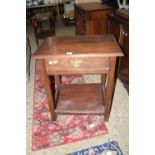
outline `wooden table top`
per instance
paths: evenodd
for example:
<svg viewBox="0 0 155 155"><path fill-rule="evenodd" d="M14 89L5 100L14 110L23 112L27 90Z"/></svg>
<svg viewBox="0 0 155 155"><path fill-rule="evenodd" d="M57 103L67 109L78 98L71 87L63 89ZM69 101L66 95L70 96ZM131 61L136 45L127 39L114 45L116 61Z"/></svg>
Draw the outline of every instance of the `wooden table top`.
<svg viewBox="0 0 155 155"><path fill-rule="evenodd" d="M43 43L39 48L34 54L33 57L37 59L41 59L58 56L78 56L85 57L89 56L108 57L116 57L123 56L122 50L120 48L118 44L113 35L109 34L105 35L101 35L83 36L73 36L49 37L45 39Z"/></svg>

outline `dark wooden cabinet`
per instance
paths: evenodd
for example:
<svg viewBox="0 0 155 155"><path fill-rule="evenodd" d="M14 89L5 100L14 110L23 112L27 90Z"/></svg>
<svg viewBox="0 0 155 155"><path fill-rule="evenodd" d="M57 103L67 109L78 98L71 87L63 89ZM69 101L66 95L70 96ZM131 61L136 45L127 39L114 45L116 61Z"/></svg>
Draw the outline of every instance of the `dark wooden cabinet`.
<svg viewBox="0 0 155 155"><path fill-rule="evenodd" d="M111 7L105 6L103 4L96 2L92 2L94 3L84 3L76 4L75 6L75 10L76 32L77 35L89 35L102 34L106 34L107 32L107 23L108 17L106 16L114 10Z"/></svg>
<svg viewBox="0 0 155 155"><path fill-rule="evenodd" d="M121 17L120 14L115 13L115 14L113 13L109 14L108 23L108 33L113 33L116 39L123 51L125 56L121 58L120 59L118 66L118 70L117 74L118 76L124 84L125 88L126 87L128 91L129 89L129 22L128 18L125 18L125 16Z"/></svg>
<svg viewBox="0 0 155 155"><path fill-rule="evenodd" d="M125 55L125 57L124 58L120 58L119 67L119 75L120 79L124 82L125 85L128 89L129 79L129 30L127 25L121 25L120 36L121 36L120 40L120 44L123 51Z"/></svg>

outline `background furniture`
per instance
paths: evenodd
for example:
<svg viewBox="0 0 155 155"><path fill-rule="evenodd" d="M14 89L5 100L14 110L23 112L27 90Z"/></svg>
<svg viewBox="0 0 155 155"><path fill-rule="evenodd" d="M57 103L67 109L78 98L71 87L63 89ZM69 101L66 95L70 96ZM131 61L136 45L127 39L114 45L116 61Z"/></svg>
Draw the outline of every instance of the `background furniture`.
<svg viewBox="0 0 155 155"><path fill-rule="evenodd" d="M65 13L63 17L63 22L65 26L74 26L75 24L75 22L74 11L66 13Z"/></svg>
<svg viewBox="0 0 155 155"><path fill-rule="evenodd" d="M124 53L125 57L120 58L120 60L118 68L118 76L124 84L124 85L127 89L129 92L129 17L127 12L124 12L120 10L121 11L116 11L116 13L113 13L109 14L109 22L108 20L109 26L109 33L115 34L114 35L115 37L118 42Z"/></svg>
<svg viewBox="0 0 155 155"><path fill-rule="evenodd" d="M102 34L106 34L107 32L107 14L113 11L114 10L110 7L104 5L98 2L93 2L91 3L83 3L77 4L75 5L75 9L76 33L78 35L91 35Z"/></svg>
<svg viewBox="0 0 155 155"><path fill-rule="evenodd" d="M108 121L110 113L114 88L114 77L116 58L123 55L123 54L113 35L99 35L95 36L77 36L59 37L55 37L47 38L42 45L36 52L33 57L39 62L41 73L41 77L44 83L45 88L48 100L49 109L53 120L56 118L56 114L93 114L104 115L105 121ZM81 84L61 85L60 75L65 75L67 74L101 74L101 82L96 84ZM51 90L51 81L49 81L49 75L53 75L55 83L55 88Z"/></svg>
<svg viewBox="0 0 155 155"><path fill-rule="evenodd" d="M75 0L71 0L67 2L64 4L64 10L63 21L65 26L71 26L75 25L74 9L75 1Z"/></svg>
<svg viewBox="0 0 155 155"><path fill-rule="evenodd" d="M33 28L34 30L35 38L37 46L38 46L38 40L40 39L44 39L45 37L55 35L55 20L52 15L51 13L41 13L43 14L38 14L34 15L31 19ZM46 21L47 26L46 30L44 27L46 26L45 24L44 24Z"/></svg>
<svg viewBox="0 0 155 155"><path fill-rule="evenodd" d="M30 18L34 15L39 13L43 13L48 12L52 13L55 18L56 19L57 19L59 23L61 22L61 18L64 13L64 3L54 3L50 4L36 5L26 6L26 12L27 18L31 17Z"/></svg>

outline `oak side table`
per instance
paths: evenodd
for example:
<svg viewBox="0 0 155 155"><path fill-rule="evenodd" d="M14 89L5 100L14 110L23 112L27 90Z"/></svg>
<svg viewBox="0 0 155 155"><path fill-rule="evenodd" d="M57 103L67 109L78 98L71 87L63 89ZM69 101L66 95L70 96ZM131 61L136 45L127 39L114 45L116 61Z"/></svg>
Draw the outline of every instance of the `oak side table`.
<svg viewBox="0 0 155 155"><path fill-rule="evenodd" d="M114 88L114 78L116 59L118 57L123 56L123 54L113 35L95 35L93 36L76 36L54 37L50 37L44 40L43 44L38 49L33 56L38 62L40 67L41 73L41 77L44 83L45 88L48 100L48 104L52 119L55 120L57 114L91 114L104 115L104 120L108 121L110 113L112 103L112 99ZM96 84L73 84L67 85L61 84L60 76L69 74L101 74L101 82ZM53 92L51 86L51 82L48 75L53 75L54 77L55 87Z"/></svg>

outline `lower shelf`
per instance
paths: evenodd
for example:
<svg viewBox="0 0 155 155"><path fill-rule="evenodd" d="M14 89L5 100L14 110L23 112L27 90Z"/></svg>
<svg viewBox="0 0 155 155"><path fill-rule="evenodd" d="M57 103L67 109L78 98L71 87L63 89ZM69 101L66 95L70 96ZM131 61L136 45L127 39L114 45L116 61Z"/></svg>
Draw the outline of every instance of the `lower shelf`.
<svg viewBox="0 0 155 155"><path fill-rule="evenodd" d="M101 84L73 84L69 85L62 85L60 90L60 94L58 98L57 106L55 110L56 113L59 114L104 114L104 93Z"/></svg>

